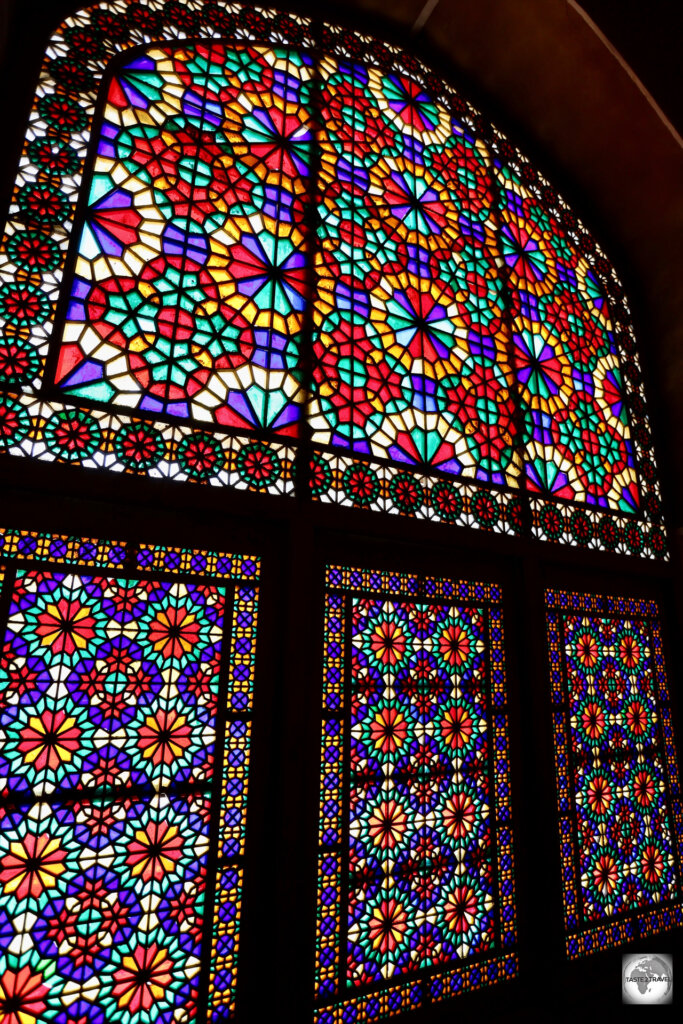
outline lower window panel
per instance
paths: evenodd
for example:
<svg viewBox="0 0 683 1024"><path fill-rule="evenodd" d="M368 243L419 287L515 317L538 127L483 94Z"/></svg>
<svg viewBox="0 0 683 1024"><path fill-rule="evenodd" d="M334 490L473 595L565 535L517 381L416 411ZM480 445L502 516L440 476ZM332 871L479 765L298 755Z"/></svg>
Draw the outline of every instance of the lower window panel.
<svg viewBox="0 0 683 1024"><path fill-rule="evenodd" d="M662 931L683 923L681 903L681 857L683 850L680 791L662 644L659 612L655 601L599 596L548 590L546 600L567 956L574 958Z"/></svg>
<svg viewBox="0 0 683 1024"><path fill-rule="evenodd" d="M378 1019L516 976L517 966L506 693L501 595L497 586L328 566L326 580L315 1000L319 1024Z"/></svg>
<svg viewBox="0 0 683 1024"><path fill-rule="evenodd" d="M242 880L259 566L258 559L160 547L128 545L9 530L0 531L3 624L0 660L0 774L2 778L0 833L0 1001L13 1020L134 1024L225 1019L234 1011Z"/></svg>

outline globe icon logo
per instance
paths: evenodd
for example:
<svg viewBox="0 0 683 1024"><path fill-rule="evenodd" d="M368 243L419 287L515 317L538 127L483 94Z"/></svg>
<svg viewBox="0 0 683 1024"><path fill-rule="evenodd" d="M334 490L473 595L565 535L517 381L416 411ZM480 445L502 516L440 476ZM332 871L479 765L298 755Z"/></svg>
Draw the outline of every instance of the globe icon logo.
<svg viewBox="0 0 683 1024"><path fill-rule="evenodd" d="M625 955L622 963L623 981L622 991L624 1003L647 1005L665 1004L672 1001L673 975L671 957L663 954Z"/></svg>

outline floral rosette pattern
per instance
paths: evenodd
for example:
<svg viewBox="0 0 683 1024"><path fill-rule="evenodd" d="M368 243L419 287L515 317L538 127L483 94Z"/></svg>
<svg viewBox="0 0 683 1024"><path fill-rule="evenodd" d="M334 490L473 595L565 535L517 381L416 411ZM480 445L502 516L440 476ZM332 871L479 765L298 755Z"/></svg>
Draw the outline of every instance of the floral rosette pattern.
<svg viewBox="0 0 683 1024"><path fill-rule="evenodd" d="M590 261L580 252L554 212L534 195L509 168L500 168L498 174L502 218L501 243L510 288L514 356L525 424L526 472L529 488L593 506L611 507L622 512L636 512L640 501L620 363L607 296Z"/></svg>
<svg viewBox="0 0 683 1024"><path fill-rule="evenodd" d="M493 197L485 150L449 111L409 76L327 58L321 64L319 248L312 428L314 440L395 461L428 466L451 474L516 487L521 465L516 451L511 369L508 362L497 247L492 211Z"/></svg>

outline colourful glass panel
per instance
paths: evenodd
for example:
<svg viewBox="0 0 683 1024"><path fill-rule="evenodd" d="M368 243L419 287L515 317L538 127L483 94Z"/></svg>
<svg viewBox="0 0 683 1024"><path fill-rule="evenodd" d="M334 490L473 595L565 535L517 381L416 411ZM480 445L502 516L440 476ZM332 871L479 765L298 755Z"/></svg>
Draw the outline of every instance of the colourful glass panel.
<svg viewBox="0 0 683 1024"><path fill-rule="evenodd" d="M253 670L258 562L254 559L164 548L142 548L2 530L5 618L0 664L0 885L3 896L0 926L0 1006L6 1013L56 1024L81 1020L130 1024L223 1018L234 1010Z"/></svg>
<svg viewBox="0 0 683 1024"><path fill-rule="evenodd" d="M508 273L515 363L525 424L526 470L528 489L587 504L627 512L637 512L640 500L621 370L607 295L590 261L580 252L552 209L524 186L511 170L502 168L498 170L501 216L501 245Z"/></svg>
<svg viewBox="0 0 683 1024"><path fill-rule="evenodd" d="M680 794L657 607L653 602L596 597L547 591L549 639L567 949L571 958L683 923L680 859L683 847Z"/></svg>
<svg viewBox="0 0 683 1024"><path fill-rule="evenodd" d="M296 372L305 293L303 204L312 135L305 103L310 60L287 51L206 44L182 50L151 50L124 65L111 79L101 122L88 202L61 342L56 379L62 390L76 396L233 427L264 427L283 434L295 433L301 391Z"/></svg>
<svg viewBox="0 0 683 1024"><path fill-rule="evenodd" d="M495 587L333 567L327 571L316 983L317 1021L326 1022L379 1017L446 999L464 990L490 984L516 973L514 906L502 623L499 592Z"/></svg>
<svg viewBox="0 0 683 1024"><path fill-rule="evenodd" d="M514 487L519 473L499 267L492 212L493 198L485 148L416 79L326 57L321 62L319 212L321 223L317 271L316 335L312 422L313 440L400 462L427 465L442 471Z"/></svg>

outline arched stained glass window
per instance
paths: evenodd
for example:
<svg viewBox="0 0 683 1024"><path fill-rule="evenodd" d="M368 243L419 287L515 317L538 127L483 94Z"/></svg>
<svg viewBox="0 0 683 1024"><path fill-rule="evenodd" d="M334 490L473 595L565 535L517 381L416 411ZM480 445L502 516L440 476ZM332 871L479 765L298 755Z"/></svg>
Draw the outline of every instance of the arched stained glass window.
<svg viewBox="0 0 683 1024"><path fill-rule="evenodd" d="M0 775L3 783L0 798L0 1010L3 1020L143 1024L175 1020L225 1020L234 1012L240 925L259 569L259 559L145 545L129 545L2 529L0 533Z"/></svg>
<svg viewBox="0 0 683 1024"><path fill-rule="evenodd" d="M8 324L0 358L5 393L2 444L14 455L309 498L607 550L660 557L667 553L649 427L628 308L614 271L589 234L541 175L449 85L397 48L308 19L214 2L136 4L119 0L70 17L53 39L39 85L0 266L0 309Z"/></svg>

